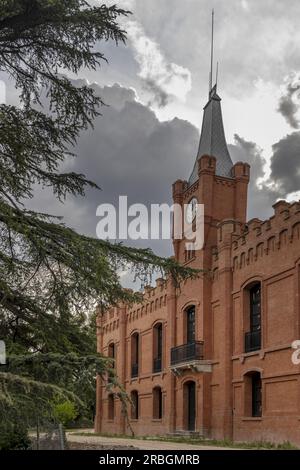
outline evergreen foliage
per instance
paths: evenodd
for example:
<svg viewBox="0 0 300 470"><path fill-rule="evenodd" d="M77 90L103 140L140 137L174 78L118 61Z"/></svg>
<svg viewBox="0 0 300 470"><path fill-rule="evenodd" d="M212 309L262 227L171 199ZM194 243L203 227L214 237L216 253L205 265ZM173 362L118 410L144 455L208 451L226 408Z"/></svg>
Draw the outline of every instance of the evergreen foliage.
<svg viewBox="0 0 300 470"><path fill-rule="evenodd" d="M0 420L12 418L13 414L31 422L32 412L48 414L50 401L57 395L74 402L90 401L91 386L94 394L95 373L103 374L109 365L95 354L95 326L87 320L86 313L94 311L99 302L103 305L140 300L140 295L122 289L117 271L127 267L146 283L154 269L158 269L178 283L182 280L195 275L194 271L181 267L172 259L163 259L154 255L151 250L140 250L78 234L52 215L37 213L27 209L26 202L33 197L36 186L51 187L54 197L62 201L69 196L84 196L87 187L97 189L98 185L80 174L62 171L65 159L75 157L73 149L80 131L92 125L93 119L101 113L102 101L89 86L75 87L67 77L84 69L97 69L106 58L93 47L100 41L125 42L126 35L117 21L130 13L115 6L91 6L86 0L3 0L0 4L0 70L13 80L19 92L20 106L0 104L0 338L5 340L10 357L9 367L0 373ZM48 109L42 108L41 95L46 95L49 105Z"/></svg>

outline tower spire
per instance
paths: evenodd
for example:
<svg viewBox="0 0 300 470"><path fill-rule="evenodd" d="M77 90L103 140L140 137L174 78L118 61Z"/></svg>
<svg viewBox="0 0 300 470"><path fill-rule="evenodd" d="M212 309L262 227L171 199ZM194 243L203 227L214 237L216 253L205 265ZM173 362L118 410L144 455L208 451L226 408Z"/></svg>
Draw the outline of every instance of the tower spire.
<svg viewBox="0 0 300 470"><path fill-rule="evenodd" d="M224 129L221 107L221 99L217 93L217 89L219 70L219 63L217 63L216 70L216 81L213 87L214 73L214 9L212 9L211 50L210 72L209 81L209 94L208 101L204 109L203 119L198 152L192 173L189 179L189 185L191 185L197 181L198 173L198 160L204 155L210 155L216 157L216 175L227 178L231 178L233 163L227 146Z"/></svg>
<svg viewBox="0 0 300 470"><path fill-rule="evenodd" d="M211 56L210 73L209 92L209 96L210 98L210 93L212 89L213 77L213 69L214 51L214 9L212 9L212 15L211 34Z"/></svg>

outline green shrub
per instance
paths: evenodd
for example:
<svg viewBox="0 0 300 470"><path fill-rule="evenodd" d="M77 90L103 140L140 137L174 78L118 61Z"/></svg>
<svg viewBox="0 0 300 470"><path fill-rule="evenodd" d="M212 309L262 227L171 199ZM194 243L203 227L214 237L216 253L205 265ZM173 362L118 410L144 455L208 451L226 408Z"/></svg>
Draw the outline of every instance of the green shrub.
<svg viewBox="0 0 300 470"><path fill-rule="evenodd" d="M3 425L3 423L0 427L0 450L26 450L30 448L31 443L28 434L28 430L24 426L12 424L8 425Z"/></svg>
<svg viewBox="0 0 300 470"><path fill-rule="evenodd" d="M68 400L66 400L66 401L58 403L55 404L53 414L57 421L61 423L65 427L66 427L76 419L78 415L78 412L74 403Z"/></svg>

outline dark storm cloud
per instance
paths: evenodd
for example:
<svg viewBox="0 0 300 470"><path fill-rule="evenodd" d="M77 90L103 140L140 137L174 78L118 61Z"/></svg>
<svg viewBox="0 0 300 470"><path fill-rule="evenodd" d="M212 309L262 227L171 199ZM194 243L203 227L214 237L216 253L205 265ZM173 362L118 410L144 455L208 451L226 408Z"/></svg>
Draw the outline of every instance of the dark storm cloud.
<svg viewBox="0 0 300 470"><path fill-rule="evenodd" d="M288 70L300 70L299 40L300 36L299 22L300 4L298 0L283 1L279 0L190 0L186 2L179 0L144 0L135 2L134 14L154 39L158 38L160 46L168 58L172 57L179 63L193 72L193 79L199 90L206 90L209 65L210 37L210 18L212 6L215 10L215 56L221 63L221 80L223 88L226 92L242 98L253 91L253 83L258 79L280 85ZM197 91L194 87L193 98Z"/></svg>
<svg viewBox="0 0 300 470"><path fill-rule="evenodd" d="M265 185L259 185L259 180L264 177L264 167L266 162L262 154L262 149L259 148L256 143L246 140L235 133L234 140L234 145L229 145L229 150L234 163L241 161L249 163L251 167L251 175L248 193L248 220L255 217L263 219L269 217L272 213L272 205L275 201L277 196L274 192L269 190Z"/></svg>
<svg viewBox="0 0 300 470"><path fill-rule="evenodd" d="M286 197L287 194L298 191L300 190L300 132L295 132L288 135L275 144L273 146L273 154L271 160L271 180L276 184L276 188L280 197Z"/></svg>
<svg viewBox="0 0 300 470"><path fill-rule="evenodd" d="M300 125L299 121L296 116L299 109L299 95L300 85L296 85L288 84L287 86L286 93L280 98L278 110L284 117L290 126L295 129L299 129L299 125Z"/></svg>
<svg viewBox="0 0 300 470"><path fill-rule="evenodd" d="M251 165L251 176L249 188L249 195L248 214L249 218L257 217L263 219L269 217L272 213L272 205L279 199L286 199L289 194L300 191L300 132L295 132L288 135L272 146L273 153L271 157L270 168L270 175L267 181L260 181L264 174L264 166L266 162L263 158L261 149L253 142L248 142L235 134L235 145L229 146L232 157L235 162L239 160L246 161Z"/></svg>
<svg viewBox="0 0 300 470"><path fill-rule="evenodd" d="M102 116L95 120L93 129L83 132L76 148L77 158L68 160L68 165L63 169L83 173L100 185L101 191L89 190L85 198L68 199L64 205L58 204L48 192L39 189L33 208L64 216L65 223L80 231L95 236L97 223L96 212L97 206L102 203L110 203L117 204L119 195L128 195L128 204L143 203L149 207L151 203L171 203L172 183L179 178L188 178L194 162L199 138L198 130L188 122L177 118L166 122L160 122L152 110L137 101L134 90L125 88L116 84L111 87L103 87L93 84L94 89L108 106L101 108ZM151 246L158 254L167 255L172 254L170 242L144 242L133 243L138 246ZM75 81L78 86L82 85L82 81Z"/></svg>
<svg viewBox="0 0 300 470"><path fill-rule="evenodd" d="M88 191L85 198L69 198L64 205L59 204L47 191L39 190L33 208L64 216L65 222L79 231L95 236L97 223L96 210L100 203L114 203L117 207L119 195L127 195L129 204L142 203L149 207L151 203L171 203L171 184L177 179L187 179L192 169L198 145L199 135L198 130L189 122L176 118L171 121L160 122L150 108L138 102L134 90L117 85L101 87L93 83L94 89L108 106L102 108L102 117L95 119L94 128L82 133L76 149L77 158L69 160L65 169L82 173L99 184L103 191ZM274 145L271 166L271 182L275 183L275 190L264 184L257 184L264 175L265 162L261 149L254 143L236 135L233 143L229 148L233 161L247 161L251 166L251 178L249 188L248 218L258 217L264 219L272 215L272 205L276 200L300 188L300 133L294 133ZM132 243L136 246L149 246L160 255L170 255L172 251L171 243L167 241L140 241ZM83 81L77 81L77 86L81 85Z"/></svg>

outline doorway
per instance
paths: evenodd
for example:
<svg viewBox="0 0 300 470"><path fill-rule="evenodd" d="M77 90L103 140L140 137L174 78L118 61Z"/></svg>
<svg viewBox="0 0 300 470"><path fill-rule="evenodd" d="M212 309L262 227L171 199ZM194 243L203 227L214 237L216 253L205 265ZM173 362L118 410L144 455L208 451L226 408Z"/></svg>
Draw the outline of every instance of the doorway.
<svg viewBox="0 0 300 470"><path fill-rule="evenodd" d="M191 381L187 382L184 386L184 390L185 406L184 405L186 417L185 418L186 427L188 431L195 431L196 419L196 387L195 382Z"/></svg>

